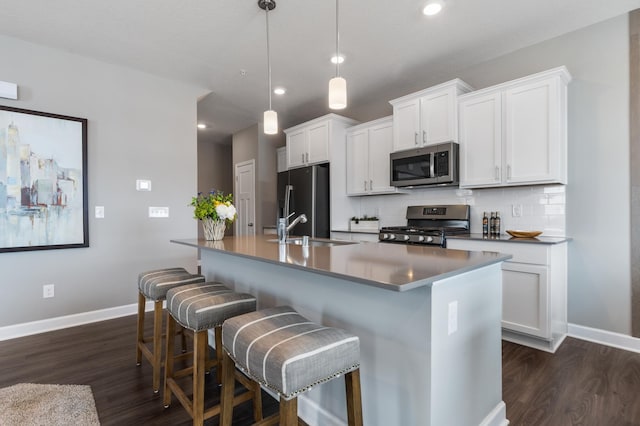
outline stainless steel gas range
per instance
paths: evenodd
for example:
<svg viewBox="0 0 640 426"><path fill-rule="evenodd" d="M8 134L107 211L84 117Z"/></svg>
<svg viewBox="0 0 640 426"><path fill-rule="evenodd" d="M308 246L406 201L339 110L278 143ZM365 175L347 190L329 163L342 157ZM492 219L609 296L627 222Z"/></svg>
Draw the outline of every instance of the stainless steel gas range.
<svg viewBox="0 0 640 426"><path fill-rule="evenodd" d="M470 207L466 205L424 205L422 206L408 206L406 215L407 221L407 226L385 227L381 228L379 234L379 242L410 244L435 245L446 248L446 239L447 235L470 233Z"/></svg>

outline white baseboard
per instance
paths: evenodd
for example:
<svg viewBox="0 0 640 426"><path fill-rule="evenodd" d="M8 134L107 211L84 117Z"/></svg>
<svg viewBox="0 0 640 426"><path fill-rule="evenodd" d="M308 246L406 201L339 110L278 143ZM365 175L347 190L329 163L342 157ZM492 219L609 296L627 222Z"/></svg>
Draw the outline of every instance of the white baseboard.
<svg viewBox="0 0 640 426"><path fill-rule="evenodd" d="M485 418L481 423L480 426L506 426L510 423L506 418L506 405L504 401L500 401L497 405Z"/></svg>
<svg viewBox="0 0 640 426"><path fill-rule="evenodd" d="M640 339L627 335L588 327L569 323L568 326L568 335L579 339L588 341L633 352L640 353Z"/></svg>
<svg viewBox="0 0 640 426"><path fill-rule="evenodd" d="M130 315L137 314L137 303L133 304L69 315L2 327L0 327L0 341L12 339L76 326L107 320ZM153 302L147 301L145 309L149 311L153 310Z"/></svg>

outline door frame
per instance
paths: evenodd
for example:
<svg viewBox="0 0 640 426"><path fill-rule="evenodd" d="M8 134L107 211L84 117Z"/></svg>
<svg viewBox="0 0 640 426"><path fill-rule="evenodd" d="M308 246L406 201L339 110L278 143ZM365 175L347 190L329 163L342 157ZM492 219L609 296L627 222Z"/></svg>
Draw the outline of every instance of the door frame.
<svg viewBox="0 0 640 426"><path fill-rule="evenodd" d="M257 234L257 230L256 205L256 181L255 176L256 170L255 163L255 159L252 159L240 162L239 162L234 165L234 195L239 194L238 189L238 184L239 178L238 169L241 167L250 165L252 169L253 173L253 181L252 185L253 189L252 203L251 208L253 211L254 235ZM234 223L234 235L240 235L238 228L239 224L238 219Z"/></svg>

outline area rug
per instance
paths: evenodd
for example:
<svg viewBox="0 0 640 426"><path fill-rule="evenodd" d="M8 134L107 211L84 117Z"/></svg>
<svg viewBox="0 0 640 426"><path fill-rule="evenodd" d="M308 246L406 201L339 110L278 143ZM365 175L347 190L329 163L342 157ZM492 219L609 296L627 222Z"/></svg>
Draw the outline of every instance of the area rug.
<svg viewBox="0 0 640 426"><path fill-rule="evenodd" d="M0 426L63 426L78 425L87 426L100 425L91 388L86 385L60 385L23 383L0 389Z"/></svg>

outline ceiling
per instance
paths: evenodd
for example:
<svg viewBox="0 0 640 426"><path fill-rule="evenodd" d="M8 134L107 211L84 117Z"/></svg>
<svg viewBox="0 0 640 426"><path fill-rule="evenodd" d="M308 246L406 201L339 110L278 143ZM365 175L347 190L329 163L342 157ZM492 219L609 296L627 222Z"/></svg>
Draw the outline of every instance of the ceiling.
<svg viewBox="0 0 640 426"><path fill-rule="evenodd" d="M211 141L228 141L231 134L260 121L268 103L265 28L265 12L258 7L255 0L0 0L0 34L133 68L200 87L212 93L198 104L198 119L209 127L201 132ZM349 108L338 113L367 121L366 110L373 104L386 104L388 100L454 77L456 71L518 49L622 14L640 7L640 0L544 0L530 1L498 0L447 0L441 13L431 18L420 13L427 0L341 0L340 5L340 51L347 57L340 74L348 81ZM279 114L280 127L284 128L330 112L327 106L328 81L336 72L329 60L335 49L335 1L277 0L277 7L269 15L273 84L287 87L286 96L273 96L273 107Z"/></svg>

